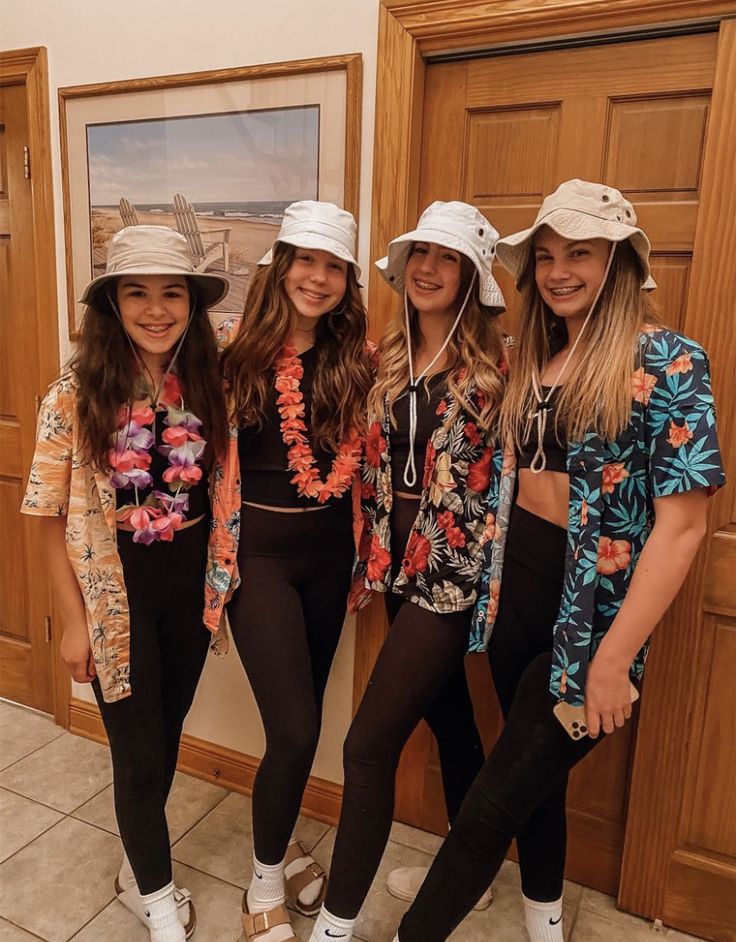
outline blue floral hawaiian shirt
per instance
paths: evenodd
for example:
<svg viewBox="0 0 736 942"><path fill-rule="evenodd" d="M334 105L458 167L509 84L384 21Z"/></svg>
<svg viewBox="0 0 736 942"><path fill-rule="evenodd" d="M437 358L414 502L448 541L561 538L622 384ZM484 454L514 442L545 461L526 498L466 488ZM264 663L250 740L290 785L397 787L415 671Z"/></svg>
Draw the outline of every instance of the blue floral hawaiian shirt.
<svg viewBox="0 0 736 942"><path fill-rule="evenodd" d="M712 494L725 480L717 438L715 412L706 353L697 343L668 329L652 328L640 336L638 363L632 382L632 417L625 431L612 443L591 432L581 441L567 444L567 466L570 479L570 498L564 585L559 613L554 627L553 656L550 690L555 696L573 704L582 704L588 666L623 602L639 556L654 523L653 499L704 487ZM515 457L507 452L501 468L495 465L489 496L491 509L497 507L494 536L485 547L485 563L474 619L472 639L475 651L486 648L496 616L501 585L504 544L514 489ZM637 680L643 674L648 645L643 646L631 666L631 677Z"/></svg>

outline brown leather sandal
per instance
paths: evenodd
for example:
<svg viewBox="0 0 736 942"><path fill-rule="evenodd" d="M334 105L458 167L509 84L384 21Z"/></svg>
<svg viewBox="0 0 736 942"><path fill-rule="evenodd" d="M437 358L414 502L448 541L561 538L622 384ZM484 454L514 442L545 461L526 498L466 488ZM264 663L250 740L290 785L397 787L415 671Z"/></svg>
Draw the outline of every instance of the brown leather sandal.
<svg viewBox="0 0 736 942"><path fill-rule="evenodd" d="M285 880L287 899L291 907L301 914L310 917L314 916L319 912L326 897L327 889L327 874L320 864L313 859L309 850L302 841L295 841L288 846L284 863L285 869L292 863L301 858L305 860L304 867ZM321 890L316 900L307 907L299 901L299 894L304 888L317 879L323 879Z"/></svg>
<svg viewBox="0 0 736 942"><path fill-rule="evenodd" d="M243 894L241 917L246 942L252 942L276 926L285 925L291 926L289 914L284 905L279 905L265 912L250 914L247 905L247 893ZM297 937L292 934L285 942L298 942Z"/></svg>

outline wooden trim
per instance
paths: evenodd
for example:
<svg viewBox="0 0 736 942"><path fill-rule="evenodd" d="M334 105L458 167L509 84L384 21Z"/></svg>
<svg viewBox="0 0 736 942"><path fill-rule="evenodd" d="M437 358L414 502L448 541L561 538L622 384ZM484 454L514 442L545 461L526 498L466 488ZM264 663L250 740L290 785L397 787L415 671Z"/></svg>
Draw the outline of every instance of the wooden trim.
<svg viewBox="0 0 736 942"><path fill-rule="evenodd" d="M611 0L492 0L381 0L382 6L416 41L422 54L453 51L463 48L513 43L519 44L537 39L588 33L617 32L638 27L676 22L698 22L720 19L736 13L736 4L731 0L699 0L697 5L688 0Z"/></svg>
<svg viewBox="0 0 736 942"><path fill-rule="evenodd" d="M704 848L682 847L687 841L682 809L691 806L694 781L691 756L696 731L704 710L707 684L692 684L693 677L706 677L712 655L713 617L703 615L710 596L705 594L714 579L712 568L720 564L722 554L729 551L733 537L732 514L736 484L731 474L721 492L710 501L708 535L700 554L710 554L705 565L696 565L660 629L688 637L690 649L698 653L698 663L685 665L677 650L670 648L672 663L654 641L644 697L631 789L651 798L631 802L627 827L619 906L649 918L665 918L668 924L715 940L733 940L736 936L733 895L736 890L736 870L720 866L717 855ZM710 354L721 439L726 467L736 467L736 392L734 388L732 352L736 343L736 324L733 317L734 293L734 268L731 245L733 220L736 216L736 188L732 183L736 154L736 20L721 23L703 172L686 317L683 332L703 343ZM717 871L720 875L699 923L679 899L671 900L670 876L677 874L675 885L685 886L688 869L697 884L699 875ZM661 803L660 795L670 796L666 806ZM656 805L660 812L653 816L648 809ZM639 852L642 846L648 847L646 856ZM729 893L717 888L729 884ZM680 783L679 790L672 789L672 782Z"/></svg>
<svg viewBox="0 0 736 942"><path fill-rule="evenodd" d="M334 71L344 71L346 76L345 178L344 189L344 207L358 219L359 212L362 109L362 54L356 53L206 71L146 77L119 81L62 87L58 89L59 122L61 145L61 165L64 169L69 163L66 103L71 100L140 92L265 79L276 77ZM67 313L70 340L76 338L74 282L71 250L72 240L70 198L68 176L65 171L62 175L62 191L64 214L64 229L67 282Z"/></svg>
<svg viewBox="0 0 736 942"><path fill-rule="evenodd" d="M253 781L261 759L184 734L182 738L177 767L179 771L246 795L252 794ZM339 816L342 798L342 786L310 775L304 795L301 810L306 816L336 826ZM107 738L99 711L96 705L77 698L72 698L69 706L70 732L103 744L107 744Z"/></svg>
<svg viewBox="0 0 736 942"><path fill-rule="evenodd" d="M27 89L29 144L31 157L34 260L37 307L33 321L39 358L39 386L35 394L44 395L47 386L58 373L60 368L53 187L47 50L44 46L0 52L0 84L24 84ZM52 629L51 650L54 715L57 724L67 727L70 686L69 675L59 656L60 633ZM48 611L52 614L52 626L62 623L52 605L49 591ZM38 535L32 537L38 543Z"/></svg>

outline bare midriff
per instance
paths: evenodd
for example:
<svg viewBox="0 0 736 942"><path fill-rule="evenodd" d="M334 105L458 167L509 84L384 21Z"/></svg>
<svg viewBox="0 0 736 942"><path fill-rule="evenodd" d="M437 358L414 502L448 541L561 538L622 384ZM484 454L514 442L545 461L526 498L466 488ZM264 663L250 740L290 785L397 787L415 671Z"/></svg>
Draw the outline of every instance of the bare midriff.
<svg viewBox="0 0 736 942"><path fill-rule="evenodd" d="M569 488L569 477L567 473L546 470L535 474L528 468L519 469L517 504L521 508L563 528L568 529Z"/></svg>
<svg viewBox="0 0 736 942"><path fill-rule="evenodd" d="M396 498L417 501L421 500L421 495L412 493L398 491L394 491L393 496Z"/></svg>
<svg viewBox="0 0 736 942"><path fill-rule="evenodd" d="M283 507L271 506L243 500L242 504L246 506L278 513L302 513L325 510L329 505L302 507Z"/></svg>

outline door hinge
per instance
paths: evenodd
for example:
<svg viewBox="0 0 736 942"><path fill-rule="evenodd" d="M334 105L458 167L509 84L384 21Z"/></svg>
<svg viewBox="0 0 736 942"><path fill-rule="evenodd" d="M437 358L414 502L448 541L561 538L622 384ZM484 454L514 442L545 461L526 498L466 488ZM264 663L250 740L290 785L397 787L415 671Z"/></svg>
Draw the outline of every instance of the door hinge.
<svg viewBox="0 0 736 942"><path fill-rule="evenodd" d="M51 617L47 615L44 619L45 635L45 639L46 643L51 643Z"/></svg>
<svg viewBox="0 0 736 942"><path fill-rule="evenodd" d="M24 176L27 180L31 178L30 151L28 146L25 144L23 149L24 155Z"/></svg>

